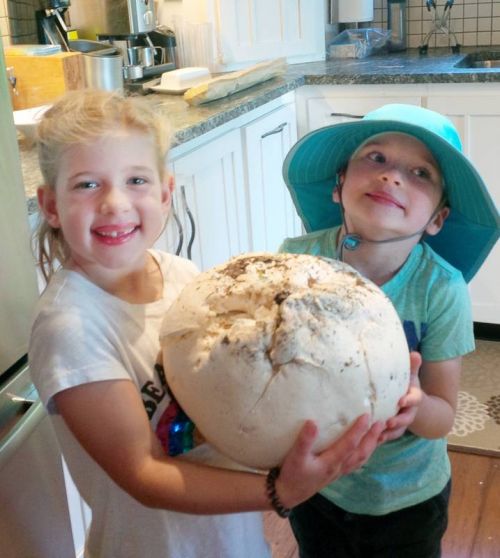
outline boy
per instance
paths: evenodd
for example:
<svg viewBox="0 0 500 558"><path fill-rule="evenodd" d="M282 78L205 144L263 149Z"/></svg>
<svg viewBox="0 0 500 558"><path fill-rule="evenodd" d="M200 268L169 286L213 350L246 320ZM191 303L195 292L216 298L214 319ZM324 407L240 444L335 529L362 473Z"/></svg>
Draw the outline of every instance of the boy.
<svg viewBox="0 0 500 558"><path fill-rule="evenodd" d="M313 131L293 146L284 163L284 177L308 235L284 241L280 251L312 254L341 259L378 284L393 302L404 326L410 350L420 352L423 358L419 376L422 397L407 432L401 433L394 418L381 438L382 443L363 468L337 481L292 511L291 522L303 558L382 557L440 557L440 544L447 525L447 509L450 487L450 470L445 437L454 422L462 356L474 349L471 311L466 282L474 276L499 237L500 217L478 173L462 153L459 135L448 119L424 108L406 105L387 105L366 115L361 121L344 123Z"/></svg>

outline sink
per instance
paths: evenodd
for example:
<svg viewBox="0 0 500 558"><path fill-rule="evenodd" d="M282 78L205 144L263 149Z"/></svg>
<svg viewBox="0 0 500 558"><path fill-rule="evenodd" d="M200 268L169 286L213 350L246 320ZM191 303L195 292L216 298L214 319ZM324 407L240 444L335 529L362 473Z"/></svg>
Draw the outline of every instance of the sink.
<svg viewBox="0 0 500 558"><path fill-rule="evenodd" d="M460 68L500 68L500 51L478 51L467 55L461 60L455 64L455 67Z"/></svg>

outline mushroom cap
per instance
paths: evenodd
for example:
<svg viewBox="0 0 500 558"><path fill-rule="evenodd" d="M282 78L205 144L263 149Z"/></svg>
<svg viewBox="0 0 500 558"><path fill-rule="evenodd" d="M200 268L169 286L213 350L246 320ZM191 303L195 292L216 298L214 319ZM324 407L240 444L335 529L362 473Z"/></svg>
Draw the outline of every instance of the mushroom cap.
<svg viewBox="0 0 500 558"><path fill-rule="evenodd" d="M361 414L370 413L373 421L386 419L397 413L399 399L407 390L410 372L408 347L400 320L391 302L379 288L345 263L311 255L254 253L236 257L199 275L187 285L165 315L161 333L164 367L169 386L177 400L208 441L223 454L246 466L265 470L280 464L291 447L305 420L313 419L320 429L313 449L320 451L329 445Z"/></svg>

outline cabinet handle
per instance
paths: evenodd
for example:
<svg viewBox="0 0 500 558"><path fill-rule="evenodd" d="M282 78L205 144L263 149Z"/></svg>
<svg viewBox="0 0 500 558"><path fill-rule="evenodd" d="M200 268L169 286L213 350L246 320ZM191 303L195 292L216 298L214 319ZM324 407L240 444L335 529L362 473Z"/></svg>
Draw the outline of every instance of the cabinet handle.
<svg viewBox="0 0 500 558"><path fill-rule="evenodd" d="M174 202L173 198L172 200L171 205L171 213L177 226L179 239L177 247L175 251L175 255L179 255L182 249L183 243L183 230L181 222L175 209Z"/></svg>
<svg viewBox="0 0 500 558"><path fill-rule="evenodd" d="M272 130L269 131L261 135L261 139L265 139L264 138L274 134L281 133L287 124L285 121L284 123L282 123Z"/></svg>
<svg viewBox="0 0 500 558"><path fill-rule="evenodd" d="M192 259L191 252L192 247L196 233L195 222L192 214L187 203L187 201L184 184L181 187L181 191L184 208L187 214L190 223L191 229L191 236L190 236L187 248L187 256L190 261Z"/></svg>
<svg viewBox="0 0 500 558"><path fill-rule="evenodd" d="M330 116L335 117L335 116L342 117L346 117L356 119L361 119L365 117L362 115L356 115L348 113L340 113L334 112L330 114Z"/></svg>

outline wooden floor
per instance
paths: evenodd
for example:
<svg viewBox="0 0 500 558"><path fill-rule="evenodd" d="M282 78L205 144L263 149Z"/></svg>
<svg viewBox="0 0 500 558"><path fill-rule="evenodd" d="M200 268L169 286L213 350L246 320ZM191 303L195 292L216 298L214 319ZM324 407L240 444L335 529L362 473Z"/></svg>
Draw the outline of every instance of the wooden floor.
<svg viewBox="0 0 500 558"><path fill-rule="evenodd" d="M453 472L453 478L449 526L443 542L443 551L442 558L500 558L500 458L454 452L450 452ZM279 518L276 514L270 512L265 514L265 524L266 534L273 550L273 558L298 558L298 551L287 521Z"/></svg>

